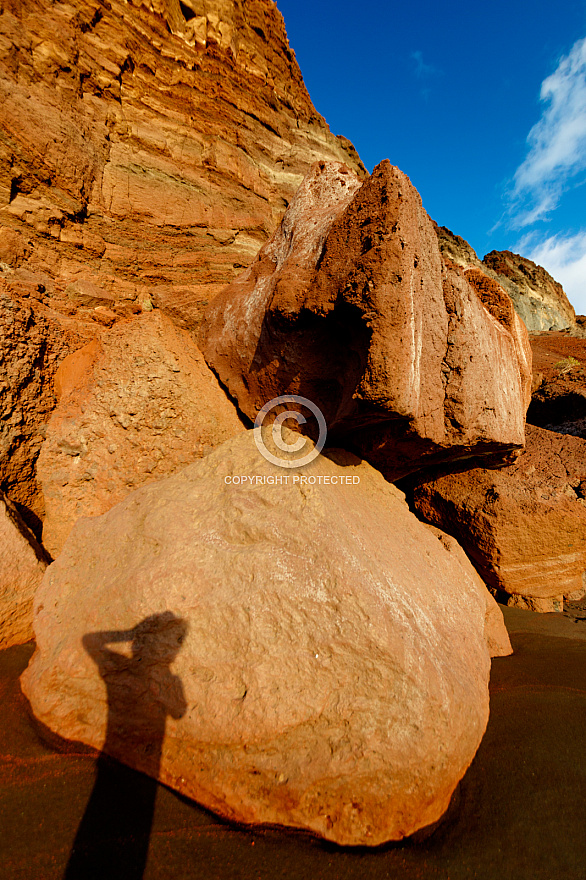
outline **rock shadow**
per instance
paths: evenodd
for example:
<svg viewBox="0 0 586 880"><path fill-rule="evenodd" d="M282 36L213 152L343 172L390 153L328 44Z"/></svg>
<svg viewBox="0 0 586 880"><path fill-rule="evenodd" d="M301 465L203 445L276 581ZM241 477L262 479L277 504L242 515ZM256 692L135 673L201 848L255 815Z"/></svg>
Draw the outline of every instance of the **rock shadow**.
<svg viewBox="0 0 586 880"><path fill-rule="evenodd" d="M96 664L107 689L108 711L107 728L103 749L97 761L95 783L75 839L63 880L141 880L145 869L154 810L167 716L177 719L183 716L187 708L181 682L169 667L177 655L187 632L187 622L168 611L146 618L130 630L87 633L83 638L83 646ZM111 649L113 644L129 643L130 651L126 653ZM138 770L125 765L130 761Z"/></svg>

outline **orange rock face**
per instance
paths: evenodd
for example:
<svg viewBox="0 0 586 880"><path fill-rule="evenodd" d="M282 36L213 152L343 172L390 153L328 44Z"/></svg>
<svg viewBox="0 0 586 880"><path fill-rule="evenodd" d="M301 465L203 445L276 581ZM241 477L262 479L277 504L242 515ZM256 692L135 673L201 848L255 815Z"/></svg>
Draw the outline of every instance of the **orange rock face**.
<svg viewBox="0 0 586 880"><path fill-rule="evenodd" d="M186 332L175 327L159 310L121 323L66 359L57 372L54 382L60 393L60 401L49 421L37 468L45 500L46 515L43 527L43 543L53 557L57 556L74 524L80 517L100 515L124 498L134 488L172 473L206 454L228 438L244 430L235 410Z"/></svg>
<svg viewBox="0 0 586 880"><path fill-rule="evenodd" d="M494 283L490 291L472 285L463 274L443 263L434 228L407 176L384 161L363 184L346 168L328 163L313 167L278 229L250 269L223 291L207 309L199 338L207 360L251 419L270 399L289 392L303 395L322 408L331 434L358 451L392 480L437 460L506 452L523 446L525 413L530 397L531 355L527 333L504 290Z"/></svg>
<svg viewBox="0 0 586 880"><path fill-rule="evenodd" d="M484 581L492 588L508 595L513 603L544 611L562 610L564 597L586 594L586 440L558 434L527 425L527 446L514 465L498 470L475 468L465 472L440 475L433 478L417 477L414 492L415 509L421 517L455 536L473 561Z"/></svg>
<svg viewBox="0 0 586 880"><path fill-rule="evenodd" d="M319 158L338 159L365 173L350 142L333 136L312 105L287 39L283 20L272 0L206 0L102 3L90 0L44 5L32 0L6 0L0 20L0 92L2 140L0 151L0 259L10 271L26 270L47 274L55 281L54 304L63 311L73 306L65 288L78 281L93 285L106 305L154 302L190 327L198 323L199 308L250 262L271 233L310 165Z"/></svg>
<svg viewBox="0 0 586 880"><path fill-rule="evenodd" d="M53 376L62 360L71 352L83 345L94 332L92 328L58 314L32 298L17 298L0 279L0 409L2 413L0 424L0 490L4 491L17 506L28 525L38 533L44 513L44 501L36 478L35 465L45 434L45 425L55 404Z"/></svg>
<svg viewBox="0 0 586 880"><path fill-rule="evenodd" d="M0 491L0 650L26 642L33 638L33 598L40 583L49 560L46 555L9 500Z"/></svg>
<svg viewBox="0 0 586 880"><path fill-rule="evenodd" d="M282 482L283 470L260 456L252 430L233 439L184 471L135 492L103 516L79 521L56 562L48 570L35 602L36 653L21 682L36 716L59 735L105 749L119 759L154 776L226 817L244 823L269 823L304 828L342 845L375 845L405 836L439 819L480 744L488 717L489 655L485 590L451 551L409 511L402 494L371 467L345 452L319 457Z"/></svg>

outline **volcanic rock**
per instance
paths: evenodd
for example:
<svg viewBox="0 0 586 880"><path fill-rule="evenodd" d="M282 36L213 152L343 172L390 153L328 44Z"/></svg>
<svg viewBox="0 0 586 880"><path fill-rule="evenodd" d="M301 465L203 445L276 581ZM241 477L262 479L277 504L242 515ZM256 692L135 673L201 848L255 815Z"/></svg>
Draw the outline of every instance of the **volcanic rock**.
<svg viewBox="0 0 586 880"><path fill-rule="evenodd" d="M29 641L33 636L33 600L35 592L42 579L48 560L43 550L14 507L4 494L0 492L0 546L2 550L0 561L0 650Z"/></svg>
<svg viewBox="0 0 586 880"><path fill-rule="evenodd" d="M78 321L66 318L33 299L18 299L4 281L0 279L0 409L2 416L0 423L0 488L17 506L28 525L40 533L40 525L44 512L43 497L36 478L35 465L44 436L45 427L55 403L53 376L60 363L69 353L82 346L95 331Z"/></svg>
<svg viewBox="0 0 586 880"><path fill-rule="evenodd" d="M434 228L408 178L385 160L363 184L347 168L331 163L318 163L304 181L275 235L259 254L255 263L216 298L206 311L199 340L206 359L251 419L267 402L283 394L302 394L323 410L330 432L393 480L433 461L505 453L523 446L525 414L530 394L531 356L527 334L504 290L494 283L489 290L443 264Z"/></svg>
<svg viewBox="0 0 586 880"><path fill-rule="evenodd" d="M333 452L293 471L269 463L258 452L252 430L225 443L207 457L165 480L142 487L101 517L78 520L59 558L49 569L35 600L36 652L21 681L36 716L56 734L104 749L120 760L152 775L224 816L243 823L274 823L308 829L337 843L374 845L406 836L440 818L482 739L488 715L489 652L485 635L486 599L455 556L409 511L402 494L371 467L345 452ZM297 435L283 431L287 445Z"/></svg>
<svg viewBox="0 0 586 880"><path fill-rule="evenodd" d="M445 227L435 227L445 261L463 269L477 268L497 282L510 296L516 312L523 321L530 333L566 329L578 335L582 332L577 322L575 313L561 285L553 279L545 269L526 258L508 251L492 251L481 261L469 243Z"/></svg>
<svg viewBox="0 0 586 880"><path fill-rule="evenodd" d="M361 174L366 173L352 145L345 138L335 137L313 107L287 39L283 18L272 0L117 0L107 3L91 0L39 4L34 0L5 0L0 18L0 102L2 106L0 161L0 260L12 269L42 270L55 280L55 299L60 310L70 309L72 301L64 292L70 283L88 283L120 303L149 299L189 326L197 325L200 307L251 261L277 224L311 163L322 158L344 161Z"/></svg>
<svg viewBox="0 0 586 880"><path fill-rule="evenodd" d="M414 478L413 501L415 510L422 518L446 531L460 542L486 584L498 593L499 599L539 611L563 610L563 597L583 595L586 591L586 441L527 425L527 446L515 464L498 470L475 468L462 473L441 473L432 478L418 475Z"/></svg>
<svg viewBox="0 0 586 880"><path fill-rule="evenodd" d="M531 423L559 433L567 433L586 439L586 339L579 339L556 333L551 333L546 335L532 336L531 342L534 359L534 386L532 400L527 415L527 420Z"/></svg>
<svg viewBox="0 0 586 880"><path fill-rule="evenodd" d="M43 544L54 558L59 552L72 527L79 517L100 515L124 498L133 488L174 472L206 454L228 438L244 430L236 412L186 331L174 327L170 319L157 310L119 324L64 360L55 376L55 386L60 400L49 421L37 468L45 500L46 516L43 527Z"/></svg>

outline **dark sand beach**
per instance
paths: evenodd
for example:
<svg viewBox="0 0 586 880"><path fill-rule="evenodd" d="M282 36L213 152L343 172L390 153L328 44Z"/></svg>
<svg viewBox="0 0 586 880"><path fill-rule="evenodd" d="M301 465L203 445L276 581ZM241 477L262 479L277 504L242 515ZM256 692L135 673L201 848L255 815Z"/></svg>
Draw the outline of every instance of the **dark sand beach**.
<svg viewBox="0 0 586 880"><path fill-rule="evenodd" d="M148 880L246 880L250 878L296 880L371 878L513 880L583 880L586 876L586 609L577 604L564 615L540 615L514 609L503 609L515 651L513 656L493 660L491 680L491 713L488 728L474 762L457 790L448 814L434 831L421 839L374 849L342 849L306 835L272 828L252 831L226 823L164 787L158 786L144 878ZM3 710L0 720L0 878L8 880L52 880L65 875L74 840L93 788L96 758L79 747L58 750L39 735L29 716L17 681L34 648L29 644L0 653L0 692ZM121 792L115 803L102 805L109 818L104 827L115 828L119 811L120 840L100 839L100 827L95 828L104 859L112 859L110 876L135 877L123 864L135 837L149 833L124 812L125 788L142 786L145 780L112 763L111 773Z"/></svg>

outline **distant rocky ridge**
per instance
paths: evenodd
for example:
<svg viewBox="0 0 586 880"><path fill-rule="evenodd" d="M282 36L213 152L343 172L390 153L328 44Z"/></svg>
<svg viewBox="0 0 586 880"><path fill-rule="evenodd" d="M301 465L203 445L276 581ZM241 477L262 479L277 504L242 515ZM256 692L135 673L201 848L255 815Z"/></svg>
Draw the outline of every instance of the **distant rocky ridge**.
<svg viewBox="0 0 586 880"><path fill-rule="evenodd" d="M156 304L187 326L198 323L199 308L248 265L272 232L310 165L318 159L342 160L363 176L366 172L350 141L333 135L312 104L288 41L282 17L272 0L154 0L147 2L76 0L72 3L4 0L0 17L0 269L10 284L38 294L63 313L81 312L104 323L128 312L129 304ZM93 285L90 309L69 286L75 282ZM100 304L112 314L94 313Z"/></svg>
<svg viewBox="0 0 586 880"><path fill-rule="evenodd" d="M568 330L580 336L583 331L582 325L577 322L575 312L562 287L545 269L526 258L508 251L492 251L480 260L471 246L462 238L445 227L436 227L441 250L444 258L463 268L479 268L503 287L512 299L515 310L524 322L529 332L533 334L551 330Z"/></svg>

